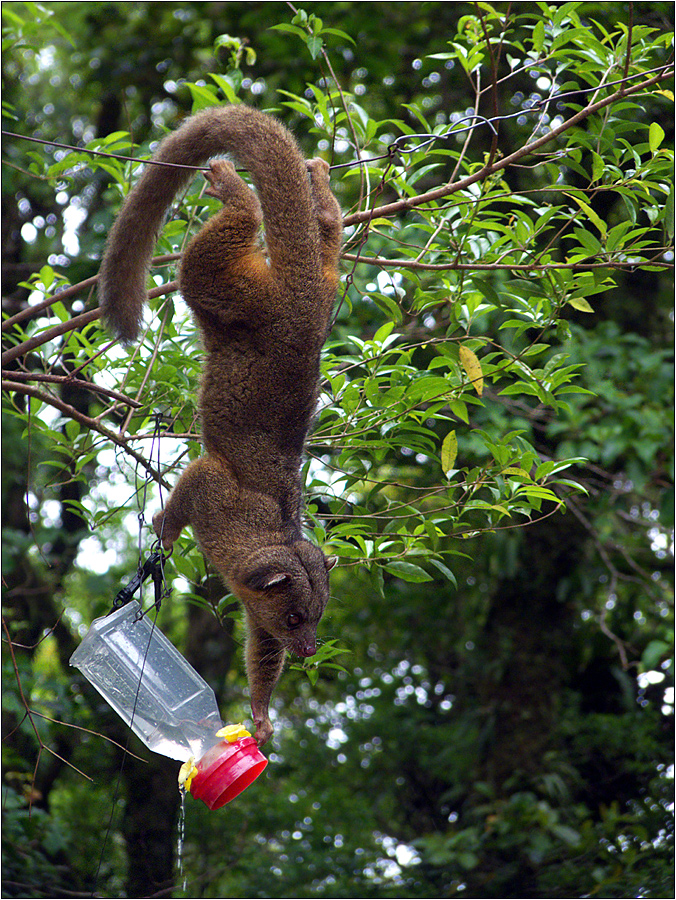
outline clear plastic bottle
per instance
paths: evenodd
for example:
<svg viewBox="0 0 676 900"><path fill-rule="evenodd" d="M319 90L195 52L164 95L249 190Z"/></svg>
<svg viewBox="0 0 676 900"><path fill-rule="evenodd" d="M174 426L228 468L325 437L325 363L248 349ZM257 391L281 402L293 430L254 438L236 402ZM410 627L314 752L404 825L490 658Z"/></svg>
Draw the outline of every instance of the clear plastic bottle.
<svg viewBox="0 0 676 900"><path fill-rule="evenodd" d="M190 789L194 796L200 796L200 783L204 789L201 797L213 810L231 799L255 779L268 763L246 731L240 740L223 740L218 733L223 727L213 690L186 661L156 626L145 616L141 617L139 603L132 601L105 617L95 620L70 660L150 749L170 758L184 762L194 758L197 772Z"/></svg>

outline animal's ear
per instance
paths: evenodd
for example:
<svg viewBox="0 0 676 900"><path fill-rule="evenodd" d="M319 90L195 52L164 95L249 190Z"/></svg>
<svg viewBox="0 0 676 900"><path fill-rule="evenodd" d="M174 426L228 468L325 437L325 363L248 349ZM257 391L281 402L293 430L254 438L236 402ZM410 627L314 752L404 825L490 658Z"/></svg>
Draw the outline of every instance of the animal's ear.
<svg viewBox="0 0 676 900"><path fill-rule="evenodd" d="M279 572L281 573L272 573L267 576L262 586L264 590L265 589L272 587L285 582L289 580L289 575L285 573Z"/></svg>
<svg viewBox="0 0 676 900"><path fill-rule="evenodd" d="M258 569L249 574L245 582L247 587L252 590L260 591L264 591L272 587L280 585L289 580L289 575L283 572L272 570L267 568L263 569Z"/></svg>
<svg viewBox="0 0 676 900"><path fill-rule="evenodd" d="M333 570L338 561L338 557L333 556L326 559L326 565L327 571Z"/></svg>

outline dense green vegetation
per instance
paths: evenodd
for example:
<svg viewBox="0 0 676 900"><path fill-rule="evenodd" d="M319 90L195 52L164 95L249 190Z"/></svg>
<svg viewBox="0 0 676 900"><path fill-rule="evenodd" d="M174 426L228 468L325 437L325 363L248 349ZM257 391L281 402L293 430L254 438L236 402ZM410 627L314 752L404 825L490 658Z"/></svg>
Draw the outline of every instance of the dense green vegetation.
<svg viewBox="0 0 676 900"><path fill-rule="evenodd" d="M3 3L3 892L6 897L104 896L275 897L670 897L673 853L673 3L316 3L300 9L284 3ZM177 205L158 243L146 332L138 348L122 349L99 326L95 291L98 260L115 211L157 138L194 108L240 100L274 112L291 127L308 155L325 155L345 218L344 277L323 362L323 390L306 466L308 530L339 560L316 660L291 663L275 695L276 731L264 776L216 814L188 797L181 873L176 859L179 807L176 764L145 751L67 662L87 624L104 613L153 543L149 520L186 462L200 452L194 405L201 363L195 332L172 279L185 238L216 208L199 177ZM173 590L157 622L214 688L226 722L248 717L240 614L186 533L168 568Z"/></svg>

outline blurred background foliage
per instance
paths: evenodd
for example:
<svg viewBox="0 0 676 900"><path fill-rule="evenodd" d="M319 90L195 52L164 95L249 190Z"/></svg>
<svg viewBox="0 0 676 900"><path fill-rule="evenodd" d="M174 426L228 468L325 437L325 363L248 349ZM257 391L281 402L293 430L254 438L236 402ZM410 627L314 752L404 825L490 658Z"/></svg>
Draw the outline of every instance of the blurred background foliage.
<svg viewBox="0 0 676 900"><path fill-rule="evenodd" d="M131 174L124 161L6 137L3 141L3 311L6 317L3 410L3 891L7 897L100 896L279 897L664 897L673 895L673 85L665 80L582 121L540 152L504 170L485 171L603 94L598 87L672 63L673 3L315 3L300 12L285 3L9 3L3 3L3 129L32 138L137 157L194 107L235 97L283 116L310 157L319 151L333 163L332 183L347 218L345 284L324 362L325 392L307 457L308 515L314 534L341 557L320 636L346 651L315 668L289 667L275 695L276 730L265 775L219 814L188 798L181 874L177 874L177 765L146 752L67 664L85 626L108 609L149 543L147 523L162 495L145 477L150 465L173 483L172 466L199 452L193 410L200 361L186 312L162 290L174 270L156 270L155 322L138 351L119 351L94 320L58 335L52 328L95 307L93 281L105 236ZM162 607L158 623L216 690L226 722L247 718L242 621L187 535L173 559L174 594ZM179 253L188 224L212 210L195 185L165 230L157 254ZM423 137L388 152L399 135L442 133L475 110L501 120L496 141L488 126L423 148ZM413 211L365 212L481 172L476 184ZM160 451L150 440L157 409L172 418ZM99 395L66 378L84 362ZM37 304L68 283L79 288L41 310ZM553 85L567 100L541 108ZM117 402L113 389L138 403Z"/></svg>

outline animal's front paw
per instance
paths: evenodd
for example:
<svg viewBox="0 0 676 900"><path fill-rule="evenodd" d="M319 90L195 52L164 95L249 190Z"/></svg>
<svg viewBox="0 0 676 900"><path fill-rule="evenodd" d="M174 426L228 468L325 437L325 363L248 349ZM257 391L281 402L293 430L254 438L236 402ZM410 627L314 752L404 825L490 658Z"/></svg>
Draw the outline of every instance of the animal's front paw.
<svg viewBox="0 0 676 900"><path fill-rule="evenodd" d="M254 720L254 724L256 729L254 737L259 747L261 747L270 739L274 732L274 730L271 724L269 717L265 717L264 719Z"/></svg>
<svg viewBox="0 0 676 900"><path fill-rule="evenodd" d="M263 220L259 201L256 195L237 173L233 163L220 159L210 162L209 170L202 172L209 185L205 193L218 199L231 210L235 210L242 215L246 214L247 221L251 220L253 228Z"/></svg>
<svg viewBox="0 0 676 900"><path fill-rule="evenodd" d="M225 160L214 160L209 165L209 170L204 172L204 177L208 181L210 186L206 189L206 193L224 202L226 201L233 185L240 181L233 164Z"/></svg>

